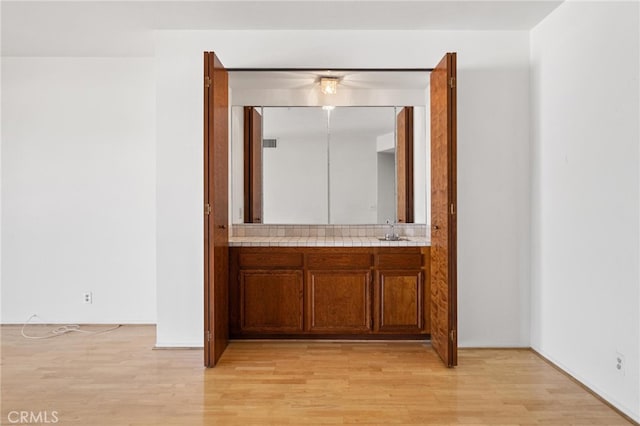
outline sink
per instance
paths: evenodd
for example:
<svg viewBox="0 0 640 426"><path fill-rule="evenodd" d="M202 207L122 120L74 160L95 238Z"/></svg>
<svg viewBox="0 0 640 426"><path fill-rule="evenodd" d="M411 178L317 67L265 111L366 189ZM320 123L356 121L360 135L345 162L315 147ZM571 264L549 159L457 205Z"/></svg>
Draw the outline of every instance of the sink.
<svg viewBox="0 0 640 426"><path fill-rule="evenodd" d="M410 240L406 237L401 237L393 238L385 236L386 237L379 237L378 239L381 241L408 241Z"/></svg>

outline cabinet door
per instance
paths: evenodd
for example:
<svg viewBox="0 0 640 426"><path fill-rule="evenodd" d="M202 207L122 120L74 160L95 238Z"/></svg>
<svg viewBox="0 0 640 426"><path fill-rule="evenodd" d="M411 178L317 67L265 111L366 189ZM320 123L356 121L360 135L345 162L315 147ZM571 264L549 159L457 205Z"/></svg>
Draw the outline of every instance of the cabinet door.
<svg viewBox="0 0 640 426"><path fill-rule="evenodd" d="M424 329L424 315L423 308L424 286L423 272L419 270L413 271L379 271L376 288L375 305L376 330L381 332L412 333L419 332Z"/></svg>
<svg viewBox="0 0 640 426"><path fill-rule="evenodd" d="M322 333L357 333L368 332L372 329L371 302L371 275L369 270L363 271L351 271L312 271L308 272L307 293L307 324L310 331Z"/></svg>
<svg viewBox="0 0 640 426"><path fill-rule="evenodd" d="M301 271L254 271L246 270L240 272L240 329L245 332L258 332L279 333L300 332L303 328L302 310L303 306L303 280Z"/></svg>

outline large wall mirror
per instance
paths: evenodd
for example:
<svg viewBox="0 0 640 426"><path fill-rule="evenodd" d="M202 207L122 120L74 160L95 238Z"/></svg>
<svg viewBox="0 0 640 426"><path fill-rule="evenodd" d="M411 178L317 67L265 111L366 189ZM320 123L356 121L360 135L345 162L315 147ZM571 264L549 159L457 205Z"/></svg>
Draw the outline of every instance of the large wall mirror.
<svg viewBox="0 0 640 426"><path fill-rule="evenodd" d="M428 77L426 73L409 73L411 78L405 79L397 73L363 73L359 77L349 73L338 78L338 93L329 98L319 90L320 73L252 73L239 72L237 77L231 71L231 144L232 148L231 215L234 223L299 224L383 224L389 220L401 223L426 223L429 216L429 157L427 91Z"/></svg>

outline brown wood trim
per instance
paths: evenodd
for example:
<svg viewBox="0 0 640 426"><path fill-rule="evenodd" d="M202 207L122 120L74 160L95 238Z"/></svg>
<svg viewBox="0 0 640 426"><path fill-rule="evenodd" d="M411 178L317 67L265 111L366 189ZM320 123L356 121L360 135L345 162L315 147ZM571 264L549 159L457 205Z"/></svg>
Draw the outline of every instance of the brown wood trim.
<svg viewBox="0 0 640 426"><path fill-rule="evenodd" d="M427 332L430 336L431 330L431 274L430 251L430 247L425 247L421 249L422 257L427 260L423 263L424 275L424 289L423 306L424 318L423 331Z"/></svg>
<svg viewBox="0 0 640 426"><path fill-rule="evenodd" d="M285 72L298 71L323 71L329 70L339 72L344 72L348 71L355 72L431 72L435 68L344 68L322 67L285 68L244 68L240 67L238 68L228 68L228 72L276 72L281 71Z"/></svg>
<svg viewBox="0 0 640 426"><path fill-rule="evenodd" d="M529 350L549 365L564 375L576 384L592 395L597 399L606 405L621 416L631 424L636 426L640 426L640 424L612 404L600 395L595 391L589 387L572 375L536 350L532 348L524 348Z"/></svg>
<svg viewBox="0 0 640 426"><path fill-rule="evenodd" d="M251 165L251 155L252 151L251 136L251 119L253 107L245 106L244 109L244 121L243 125L244 129L243 138L243 159L244 165L243 169L244 173L244 178L243 182L244 190L244 204L243 208L244 214L244 223L251 223L252 214L251 207L251 184L252 180Z"/></svg>
<svg viewBox="0 0 640 426"><path fill-rule="evenodd" d="M406 152L406 215L406 223L414 223L415 219L414 218L414 108L412 107L405 107L406 113L406 133L407 137Z"/></svg>
<svg viewBox="0 0 640 426"><path fill-rule="evenodd" d="M240 270L239 261L240 251L235 247L230 247L229 250L229 328L230 336L240 332Z"/></svg>
<svg viewBox="0 0 640 426"><path fill-rule="evenodd" d="M449 155L449 183L448 187L450 204L454 206L454 211L450 214L449 237L448 263L449 269L449 317L450 327L454 332L454 338L451 343L451 349L453 366L458 365L457 356L458 335L457 328L457 55L455 52L447 53L448 61L448 79L454 83L450 85L449 94L450 98L448 104L449 112L448 116L450 121L448 127L450 142L448 146L450 150Z"/></svg>

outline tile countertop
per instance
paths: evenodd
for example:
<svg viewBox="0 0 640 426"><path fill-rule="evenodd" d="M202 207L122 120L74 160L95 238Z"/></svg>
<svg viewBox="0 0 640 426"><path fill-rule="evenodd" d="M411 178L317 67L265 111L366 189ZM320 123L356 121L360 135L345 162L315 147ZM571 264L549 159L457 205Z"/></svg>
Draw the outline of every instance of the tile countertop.
<svg viewBox="0 0 640 426"><path fill-rule="evenodd" d="M257 237L254 236L250 237L230 237L229 242L229 246L274 247L307 247L311 246L324 247L347 247L368 246L393 247L416 246L430 246L430 240L425 237L401 237L408 239L400 241L384 241L380 240L376 237Z"/></svg>

